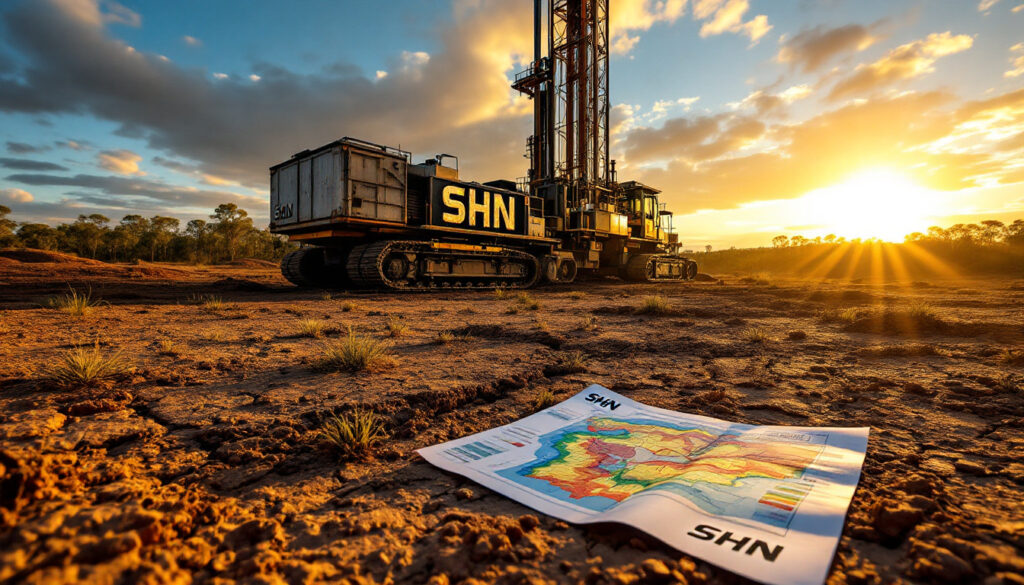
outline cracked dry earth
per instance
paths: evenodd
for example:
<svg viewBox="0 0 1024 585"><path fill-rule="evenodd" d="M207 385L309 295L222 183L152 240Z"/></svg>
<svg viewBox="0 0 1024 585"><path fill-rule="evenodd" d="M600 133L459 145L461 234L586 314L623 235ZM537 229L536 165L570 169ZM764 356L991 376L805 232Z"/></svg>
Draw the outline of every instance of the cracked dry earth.
<svg viewBox="0 0 1024 585"><path fill-rule="evenodd" d="M867 458L828 582L833 583L1024 583L1024 402L1021 354L1024 294L1019 282L997 280L907 285L785 280L746 285L740 276L683 285L631 285L597 282L532 291L541 308L507 313L511 300L480 292L396 295L305 292L287 287L272 268L260 265L196 269L150 265L147 273L89 265L84 273L68 258L61 264L7 261L0 270L0 583L322 583L746 583L740 577L669 548L637 531L617 525L576 526L553 520L422 461L414 449L513 421L533 411L533 400L544 389L562 399L595 382L647 404L749 423L872 427ZM397 365L377 374L323 374L313 367L326 340L297 337L300 316L384 337L387 316L400 317L409 327L393 344ZM61 389L47 379L47 368L70 346L95 343L131 358L135 372L103 387ZM323 416L355 406L370 408L384 417L389 436L366 461L341 461L315 433ZM827 323L821 312L922 303L932 307L947 326L929 334ZM67 286L66 281L110 302L74 319L38 303ZM562 351L584 351L587 371L564 375L557 365ZM652 293L669 300L666 313L646 315L633 311ZM227 306L209 311L187 300L203 293L222 296ZM435 341L442 329L465 333L446 346Z"/></svg>

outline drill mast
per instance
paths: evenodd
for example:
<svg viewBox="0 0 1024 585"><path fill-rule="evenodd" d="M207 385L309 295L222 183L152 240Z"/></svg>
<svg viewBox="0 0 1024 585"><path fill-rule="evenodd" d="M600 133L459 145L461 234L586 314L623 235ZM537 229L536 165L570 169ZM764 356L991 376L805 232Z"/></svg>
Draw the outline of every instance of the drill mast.
<svg viewBox="0 0 1024 585"><path fill-rule="evenodd" d="M609 57L608 0L534 0L535 58L529 69L517 75L513 87L534 99L534 132L527 142L531 164L529 180L531 194L545 199L545 215L564 216L567 210L588 203L610 203L615 179L609 155L608 61Z"/></svg>

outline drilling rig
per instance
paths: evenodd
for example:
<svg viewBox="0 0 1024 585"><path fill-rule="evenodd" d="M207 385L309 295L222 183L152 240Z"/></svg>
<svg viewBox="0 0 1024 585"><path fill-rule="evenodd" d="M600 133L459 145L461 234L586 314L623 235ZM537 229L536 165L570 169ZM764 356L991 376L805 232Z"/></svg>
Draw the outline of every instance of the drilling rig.
<svg viewBox="0 0 1024 585"><path fill-rule="evenodd" d="M416 165L408 151L347 137L312 150L303 151L270 168L271 231L305 245L282 259L282 273L291 282L301 287L411 290L441 288L529 288L539 283L572 284L580 274L615 276L632 281L681 281L696 278L697 263L679 254L680 242L672 227L672 215L658 199L659 190L635 181L618 182L614 160L609 159L609 0L534 0L534 59L526 70L516 75L512 87L534 101L533 134L527 139L528 175L521 180L464 181L460 176L457 157L443 153Z"/></svg>

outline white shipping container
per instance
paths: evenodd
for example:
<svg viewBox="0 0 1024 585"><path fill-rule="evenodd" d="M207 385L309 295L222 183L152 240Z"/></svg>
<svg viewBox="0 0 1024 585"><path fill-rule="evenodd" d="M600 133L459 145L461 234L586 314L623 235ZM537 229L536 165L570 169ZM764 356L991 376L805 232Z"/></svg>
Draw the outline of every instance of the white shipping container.
<svg viewBox="0 0 1024 585"><path fill-rule="evenodd" d="M320 225L330 224L334 220L343 221L347 218L364 219L404 224L406 220L407 194L407 156L393 150L344 139L312 151L301 152L290 159L271 168L270 184L271 228L289 231Z"/></svg>

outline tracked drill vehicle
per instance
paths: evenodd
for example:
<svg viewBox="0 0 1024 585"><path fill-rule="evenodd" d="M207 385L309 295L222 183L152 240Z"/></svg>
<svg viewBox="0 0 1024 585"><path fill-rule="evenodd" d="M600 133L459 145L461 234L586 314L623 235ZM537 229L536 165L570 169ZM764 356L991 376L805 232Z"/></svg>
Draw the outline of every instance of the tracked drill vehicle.
<svg viewBox="0 0 1024 585"><path fill-rule="evenodd" d="M534 100L534 134L528 138L529 176L517 181L497 180L481 183L461 179L457 158L445 153L415 165L408 151L347 137L312 150L303 151L270 168L271 231L306 245L282 259L283 275L297 286L327 288L377 288L401 290L440 288L527 288L540 283L571 283L582 273L618 276L631 281L681 281L695 278L698 265L679 254L680 244L671 224L672 216L658 200L659 190L635 181L620 182L608 151L608 0L534 0L535 59L527 70L517 75L512 87Z"/></svg>

